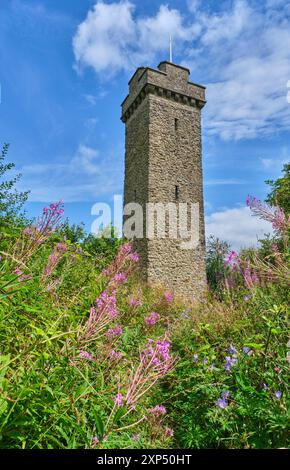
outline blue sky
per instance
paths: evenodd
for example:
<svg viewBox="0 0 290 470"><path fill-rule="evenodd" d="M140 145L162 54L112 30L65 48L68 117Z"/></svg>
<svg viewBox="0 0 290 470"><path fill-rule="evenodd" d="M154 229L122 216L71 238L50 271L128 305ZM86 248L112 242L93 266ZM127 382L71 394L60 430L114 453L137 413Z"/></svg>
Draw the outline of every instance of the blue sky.
<svg viewBox="0 0 290 470"><path fill-rule="evenodd" d="M287 82L290 78L290 3L284 0L222 0L218 2L209 0L159 1L115 1L97 2L93 0L0 0L0 74L1 90L0 119L0 143L7 142L11 144L9 156L23 175L20 188L32 190L27 208L29 214L36 215L45 203L62 198L65 203L66 214L72 222L85 221L88 231L94 219L90 212L94 202L111 202L113 195L123 193L124 127L120 119L120 104L126 95L128 81L137 66L145 65L156 67L160 61L168 59L169 33L173 35L174 61L191 68L191 80L207 85L207 104L203 111L203 156L207 231L232 242L235 247L254 243L257 235L271 230L268 225L250 216L243 204L248 193L264 198L267 192L264 180L278 177L284 162L289 161L290 105L287 101Z"/></svg>

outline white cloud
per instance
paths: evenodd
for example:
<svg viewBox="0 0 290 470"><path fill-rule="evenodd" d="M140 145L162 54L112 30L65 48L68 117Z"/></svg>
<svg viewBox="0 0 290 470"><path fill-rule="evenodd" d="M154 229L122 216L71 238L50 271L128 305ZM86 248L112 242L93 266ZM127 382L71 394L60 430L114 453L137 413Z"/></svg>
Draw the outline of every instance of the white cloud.
<svg viewBox="0 0 290 470"><path fill-rule="evenodd" d="M111 74L120 69L129 67L130 61L128 54L128 48L135 38L135 30L136 26L132 17L133 5L127 1L116 3L107 4L100 1L89 11L85 20L79 25L76 33L73 39L73 48L77 64L80 67L84 65L93 67L96 72L105 72Z"/></svg>
<svg viewBox="0 0 290 470"><path fill-rule="evenodd" d="M290 153L288 148L285 146L286 147L282 147L282 148L278 155L276 155L276 158L260 158L263 167L267 170L276 170L281 171L284 165L289 162L290 158L289 157Z"/></svg>
<svg viewBox="0 0 290 470"><path fill-rule="evenodd" d="M198 8L199 7L201 2L203 1L201 0L187 0L187 5L190 12L195 12Z"/></svg>
<svg viewBox="0 0 290 470"><path fill-rule="evenodd" d="M219 14L207 15L209 14L202 15L202 20L204 27L204 31L200 41L207 46L216 46L223 41L229 40L233 40L239 37L242 31L244 30L251 19L252 12L246 2L238 0L234 4L232 10L226 11Z"/></svg>
<svg viewBox="0 0 290 470"><path fill-rule="evenodd" d="M95 149L91 148L85 145L81 144L79 147L75 156L70 163L71 166L74 171L80 172L82 171L89 175L99 174L100 172L99 166L96 163L97 158L98 160L99 152Z"/></svg>
<svg viewBox="0 0 290 470"><path fill-rule="evenodd" d="M98 100L97 96L89 94L85 94L84 97L85 99L90 105L95 106Z"/></svg>
<svg viewBox="0 0 290 470"><path fill-rule="evenodd" d="M166 51L169 47L169 38L172 33L175 43L179 41L189 41L193 36L193 32L191 27L184 27L183 20L181 13L175 9L171 9L167 6L161 5L159 10L156 15L157 16L144 18L137 21L137 26L139 41L139 46L142 51L141 54L146 56L146 51L150 51L151 53L155 53L158 51Z"/></svg>
<svg viewBox="0 0 290 470"><path fill-rule="evenodd" d="M251 215L251 211L248 207L243 208L227 209L223 211L213 213L206 217L206 232L207 236L213 235L230 243L233 249L238 249L245 247L257 246L258 239L263 237L265 233L272 233L272 228L270 223Z"/></svg>
<svg viewBox="0 0 290 470"><path fill-rule="evenodd" d="M104 196L122 192L121 183L115 183L119 181L119 176L122 171L121 163L122 159L119 156L119 150L115 153L108 153L105 157L100 155L99 151L83 144L80 144L75 154L72 158L52 163L36 163L32 165L26 165L21 168L21 172L23 176L20 183L20 190L32 189L29 200L34 201L50 202L54 200L61 199L65 202L87 201L98 200Z"/></svg>
<svg viewBox="0 0 290 470"><path fill-rule="evenodd" d="M126 0L107 4L99 0L78 28L73 40L73 45L76 62L79 68L90 66L101 76L109 76L121 71L126 71L129 75L136 66L147 65L155 66L160 56L168 57L169 33L174 36L174 54L184 57L182 64L191 67L194 82L196 77L207 85L207 97L208 103L204 111L204 127L209 135L217 134L225 140L251 138L283 130L288 130L290 125L290 109L287 100L287 83L290 77L290 8L288 3L277 0L269 0L265 3L252 0L234 0L231 7L226 1L217 13L211 13L204 6L204 1L188 0L188 13L186 17L180 10L161 4L155 15L139 18L135 13L133 4Z"/></svg>
<svg viewBox="0 0 290 470"><path fill-rule="evenodd" d="M183 17L178 9L171 9L166 5L161 5L155 16L138 18L133 18L134 6L128 0L107 4L102 1L98 1L82 23L78 27L77 31L73 39L73 47L76 63L79 69L89 66L93 68L97 74L109 76L123 70L130 71L141 64L155 61L156 54L166 50L168 55L170 33L174 36L175 46L191 40L200 30L199 24L191 24L185 26Z"/></svg>
<svg viewBox="0 0 290 470"><path fill-rule="evenodd" d="M211 179L205 180L205 181L204 185L207 186L228 185L238 185L247 184L247 182L243 180L235 179L231 178L233 179Z"/></svg>

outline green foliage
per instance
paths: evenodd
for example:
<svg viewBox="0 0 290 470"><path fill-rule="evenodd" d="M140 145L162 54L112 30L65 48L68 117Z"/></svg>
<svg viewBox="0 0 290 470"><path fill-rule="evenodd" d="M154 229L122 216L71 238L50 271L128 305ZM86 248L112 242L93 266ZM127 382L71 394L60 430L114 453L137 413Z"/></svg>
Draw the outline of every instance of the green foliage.
<svg viewBox="0 0 290 470"><path fill-rule="evenodd" d="M290 215L290 162L284 165L282 172L283 172L283 176L275 180L269 180L265 182L272 187L271 191L268 195L266 200L270 205L279 206L284 210L285 214Z"/></svg>
<svg viewBox="0 0 290 470"><path fill-rule="evenodd" d="M1 281L0 324L0 387L2 392L0 402L0 448L170 448L274 448L287 446L287 422L286 401L288 386L286 379L288 371L287 354L287 296L275 285L254 289L249 292L249 301L244 301L244 289L236 293L234 304L229 300L223 302L208 298L208 302L190 308L177 300L170 303L165 301L162 289L152 289L139 283L138 278L134 276L119 289L117 297L118 310L122 313L118 319L124 333L112 343L103 335L87 345L85 350L97 360L80 359L78 337L90 309L107 284L95 258L79 251L79 245L69 244L64 256L49 279L44 282L42 274L55 243L59 243L59 235L55 234L28 262L32 277L21 282L13 272L10 257L2 258ZM178 360L172 372L147 392L137 404L136 410L128 415L124 405L113 412L113 398L121 387L130 381L130 370L137 367L140 348L144 348L148 338L161 338L166 332L170 334L174 355ZM167 414L159 418L153 417L148 410L159 404L166 406ZM160 313L160 320L153 326L147 326L144 320L153 311ZM228 406L223 409L216 404L224 391L229 391ZM113 363L107 359L110 349L122 353L122 360ZM237 361L228 372L225 368L227 356L236 357ZM173 440L165 436L165 427L174 428ZM131 298L142 299L142 305L130 306ZM233 354L228 351L230 344L238 351ZM282 393L281 399L276 396L277 390ZM246 347L251 350L247 353L242 350Z"/></svg>
<svg viewBox="0 0 290 470"><path fill-rule="evenodd" d="M118 249L124 241L123 239L119 238L115 235L115 229L111 227L107 227L97 237L90 233L84 240L82 246L85 251L94 257L97 262L100 269L102 269L108 264L113 261Z"/></svg>
<svg viewBox="0 0 290 470"><path fill-rule="evenodd" d="M63 224L60 230L60 234L67 240L68 240L72 243L82 243L86 236L85 228L83 223L70 225L69 220L70 219L66 219Z"/></svg>
<svg viewBox="0 0 290 470"><path fill-rule="evenodd" d="M14 224L16 218L28 197L29 191L25 192L18 192L15 188L15 186L20 179L21 175L19 174L10 179L5 179L7 173L15 168L15 163L6 163L9 146L8 144L4 144L2 150L0 154L0 225L7 225L8 222L14 219Z"/></svg>
<svg viewBox="0 0 290 470"><path fill-rule="evenodd" d="M288 390L287 377L289 369L286 359L287 349L287 328L286 305L281 304L268 310L269 294L261 291L245 306L240 307L240 317L233 320L231 325L227 324L226 315L232 312L224 307L224 323L215 325L211 322L192 323L190 320L179 329L176 346L179 350L181 358L165 391L169 410L175 432L175 445L180 448L274 448L287 446L287 411L286 407ZM217 403L223 393L230 391L226 408L220 408ZM227 357L233 357L237 360L228 372L225 368ZM238 351L234 354L230 354L231 346ZM281 398L276 397L277 392L282 392Z"/></svg>
<svg viewBox="0 0 290 470"><path fill-rule="evenodd" d="M213 236L210 236L207 241L206 250L206 264L207 278L210 289L214 292L218 292L222 284L223 284L226 273L226 269L224 261L226 256L229 252L230 246L227 242L219 240Z"/></svg>

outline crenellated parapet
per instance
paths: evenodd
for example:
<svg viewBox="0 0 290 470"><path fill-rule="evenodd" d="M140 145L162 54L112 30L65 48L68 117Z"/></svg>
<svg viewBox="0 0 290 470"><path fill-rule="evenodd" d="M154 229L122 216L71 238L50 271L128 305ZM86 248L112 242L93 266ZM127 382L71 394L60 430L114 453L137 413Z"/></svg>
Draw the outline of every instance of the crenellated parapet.
<svg viewBox="0 0 290 470"><path fill-rule="evenodd" d="M205 97L205 87L188 81L189 75L189 69L167 62L162 62L157 69L147 68L142 67L138 69L129 82L129 94L122 104L122 121L125 122L131 117L147 95L152 94L179 103L200 109L206 104ZM175 86L172 87L173 82Z"/></svg>

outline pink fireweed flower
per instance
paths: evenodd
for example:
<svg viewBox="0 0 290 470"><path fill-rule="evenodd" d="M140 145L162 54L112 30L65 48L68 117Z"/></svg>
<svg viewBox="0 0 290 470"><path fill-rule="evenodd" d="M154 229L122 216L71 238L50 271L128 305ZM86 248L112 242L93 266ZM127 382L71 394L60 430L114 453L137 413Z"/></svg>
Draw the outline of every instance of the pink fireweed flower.
<svg viewBox="0 0 290 470"><path fill-rule="evenodd" d="M156 341L149 339L145 348L140 354L140 363L136 370L132 370L130 381L126 396L126 402L132 407L144 393L148 391L156 382L170 371L174 364L174 360L171 356L170 351L171 342L166 339L163 339Z"/></svg>
<svg viewBox="0 0 290 470"><path fill-rule="evenodd" d="M122 394L120 393L118 393L113 399L114 403L118 406L120 407L123 406L124 402L124 398Z"/></svg>
<svg viewBox="0 0 290 470"><path fill-rule="evenodd" d="M288 220L283 210L279 207L272 207L266 204L254 197L248 196L246 201L251 210L252 210L253 214L271 223L274 230L279 233L284 233L288 230L289 226L290 216Z"/></svg>
<svg viewBox="0 0 290 470"><path fill-rule="evenodd" d="M165 433L164 434L166 438L170 438L173 437L174 433L173 429L167 427L165 430Z"/></svg>
<svg viewBox="0 0 290 470"><path fill-rule="evenodd" d="M142 304L142 300L138 299L131 298L129 301L130 306L134 307L141 306Z"/></svg>
<svg viewBox="0 0 290 470"><path fill-rule="evenodd" d="M114 337L118 337L118 336L122 335L123 332L121 326L119 325L114 328L109 329L106 334L107 337L111 339Z"/></svg>
<svg viewBox="0 0 290 470"><path fill-rule="evenodd" d="M128 258L134 262L136 263L139 262L140 258L138 253L134 252L134 253L129 254Z"/></svg>
<svg viewBox="0 0 290 470"><path fill-rule="evenodd" d="M14 248L14 254L17 254L17 258L22 260L25 264L28 260L39 248L61 225L62 216L64 212L63 208L63 204L60 200L58 203L53 203L49 208L44 208L41 216L35 221L33 225L26 227L17 241Z"/></svg>
<svg viewBox="0 0 290 470"><path fill-rule="evenodd" d="M225 262L227 265L231 265L232 262L238 260L239 257L237 252L233 251L232 250L226 259Z"/></svg>
<svg viewBox="0 0 290 470"><path fill-rule="evenodd" d="M14 271L14 272L16 275L18 279L16 279L20 282L24 282L29 280L32 279L32 275L30 274L23 274L23 272L18 268L17 267Z"/></svg>
<svg viewBox="0 0 290 470"><path fill-rule="evenodd" d="M117 317L118 313L116 303L116 291L114 290L110 295L107 291L103 291L97 299L95 305L90 308L90 314L88 319L78 336L80 343L90 341L98 336L101 332L105 330L110 322Z"/></svg>
<svg viewBox="0 0 290 470"><path fill-rule="evenodd" d="M64 253L68 250L68 246L64 243L57 243L54 248L53 252L51 253L49 257L46 265L43 271L42 277L43 281L44 279L49 277L58 265L63 257Z"/></svg>
<svg viewBox="0 0 290 470"><path fill-rule="evenodd" d="M135 268L136 270L136 264L139 260L139 255L135 252L134 252L131 244L127 243L119 248L118 252L114 260L110 266L103 271L103 275L111 278L110 284L119 283L123 283L128 277ZM123 275L125 275L126 279L122 278ZM120 277L116 275L122 275Z"/></svg>
<svg viewBox="0 0 290 470"><path fill-rule="evenodd" d="M152 312L149 316L145 318L145 321L146 325L151 326L155 325L156 323L160 318L160 314L155 312Z"/></svg>
<svg viewBox="0 0 290 470"><path fill-rule="evenodd" d="M154 367L161 372L162 371L166 371L170 369L171 365L170 349L171 343L165 340L159 341L154 342L153 340L148 340L147 346L145 350L141 354L141 358L145 364L149 364Z"/></svg>
<svg viewBox="0 0 290 470"><path fill-rule="evenodd" d="M93 356L89 353L85 351L80 351L79 356L82 359L86 359L92 361L94 361L95 360Z"/></svg>
<svg viewBox="0 0 290 470"><path fill-rule="evenodd" d="M274 217L272 222L272 226L274 230L279 231L283 230L283 229L285 226L286 221L286 217L283 211L280 207L277 207L274 211Z"/></svg>
<svg viewBox="0 0 290 470"><path fill-rule="evenodd" d="M131 244L129 243L127 243L121 246L119 252L120 250L120 253L127 255L131 253L132 253L133 249Z"/></svg>
<svg viewBox="0 0 290 470"><path fill-rule="evenodd" d="M92 438L92 448L94 448L99 444L99 440L97 436L96 436Z"/></svg>
<svg viewBox="0 0 290 470"><path fill-rule="evenodd" d="M166 414L167 410L166 409L163 405L158 405L153 408L149 410L149 414L150 413L158 417L162 415Z"/></svg>
<svg viewBox="0 0 290 470"><path fill-rule="evenodd" d="M245 284L245 286L249 289L250 289L259 283L259 281L258 276L256 271L251 272L253 271L248 267L246 267L242 272L244 278Z"/></svg>
<svg viewBox="0 0 290 470"><path fill-rule="evenodd" d="M169 303L173 302L174 298L174 296L171 292L167 291L164 292L164 297L167 302Z"/></svg>
<svg viewBox="0 0 290 470"><path fill-rule="evenodd" d="M122 272L121 273L117 273L114 277L112 281L113 284L120 285L126 282L127 282L128 278L126 274L127 273Z"/></svg>
<svg viewBox="0 0 290 470"><path fill-rule="evenodd" d="M18 268L16 268L14 271L17 276L19 277L24 273Z"/></svg>
<svg viewBox="0 0 290 470"><path fill-rule="evenodd" d="M99 315L99 317L103 314L105 313L110 319L114 319L117 315L116 300L116 291L114 290L110 296L107 291L103 291L100 296L96 299L96 304Z"/></svg>
<svg viewBox="0 0 290 470"><path fill-rule="evenodd" d="M55 232L60 226L60 222L62 217L64 213L64 206L61 200L57 202L49 205L51 206L43 208L43 213L42 217L38 218L35 226L40 232L44 234L48 232Z"/></svg>
<svg viewBox="0 0 290 470"><path fill-rule="evenodd" d="M258 284L259 281L258 276L256 271L253 271L252 276L252 280L253 284Z"/></svg>
<svg viewBox="0 0 290 470"><path fill-rule="evenodd" d="M112 350L109 355L109 359L112 361L116 361L120 360L123 356L124 355L120 352L116 352L115 350Z"/></svg>

